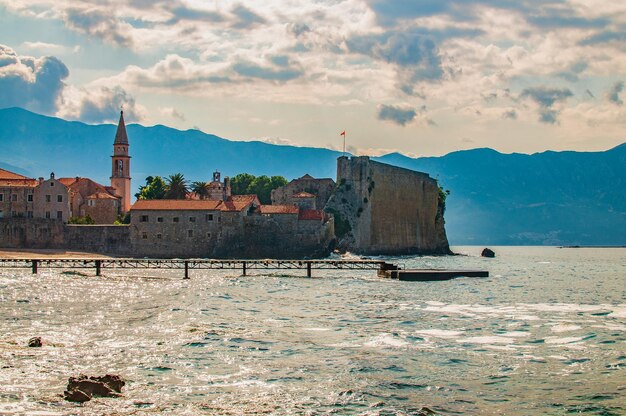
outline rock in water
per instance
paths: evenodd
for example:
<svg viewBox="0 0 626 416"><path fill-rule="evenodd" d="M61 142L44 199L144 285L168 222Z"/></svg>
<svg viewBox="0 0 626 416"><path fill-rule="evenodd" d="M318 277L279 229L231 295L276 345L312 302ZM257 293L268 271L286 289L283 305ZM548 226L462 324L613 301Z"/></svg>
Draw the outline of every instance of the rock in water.
<svg viewBox="0 0 626 416"><path fill-rule="evenodd" d="M32 337L34 338L30 338L28 342L28 347L42 347L43 344L42 343L41 337Z"/></svg>
<svg viewBox="0 0 626 416"><path fill-rule="evenodd" d="M484 248L481 254L482 257L494 258L495 256L495 252L492 250L488 248Z"/></svg>
<svg viewBox="0 0 626 416"><path fill-rule="evenodd" d="M120 376L108 374L104 376L93 376L89 377L85 375L80 375L77 377L70 377L68 381L67 389L64 393L64 398L69 401L78 402L84 402L89 400L94 397L118 397L125 383Z"/></svg>

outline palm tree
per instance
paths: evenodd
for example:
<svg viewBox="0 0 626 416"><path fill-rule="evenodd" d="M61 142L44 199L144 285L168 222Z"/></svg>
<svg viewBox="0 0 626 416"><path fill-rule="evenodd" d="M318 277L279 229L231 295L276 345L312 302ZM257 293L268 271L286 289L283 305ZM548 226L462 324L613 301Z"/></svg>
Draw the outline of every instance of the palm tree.
<svg viewBox="0 0 626 416"><path fill-rule="evenodd" d="M180 172L175 174L171 175L166 179L167 185L167 190L165 194L165 199L185 199L188 192L188 187L187 182L184 177Z"/></svg>
<svg viewBox="0 0 626 416"><path fill-rule="evenodd" d="M191 183L191 191L197 195L198 195L200 199L205 199L209 196L208 185L206 182L200 181L195 181Z"/></svg>

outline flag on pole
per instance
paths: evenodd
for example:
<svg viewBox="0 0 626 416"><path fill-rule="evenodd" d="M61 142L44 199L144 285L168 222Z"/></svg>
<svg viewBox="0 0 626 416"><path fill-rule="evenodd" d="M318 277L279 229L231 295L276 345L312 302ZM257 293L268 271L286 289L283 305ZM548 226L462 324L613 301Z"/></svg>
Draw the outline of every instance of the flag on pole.
<svg viewBox="0 0 626 416"><path fill-rule="evenodd" d="M340 134L340 135L345 137L346 133L345 130L341 133Z"/></svg>

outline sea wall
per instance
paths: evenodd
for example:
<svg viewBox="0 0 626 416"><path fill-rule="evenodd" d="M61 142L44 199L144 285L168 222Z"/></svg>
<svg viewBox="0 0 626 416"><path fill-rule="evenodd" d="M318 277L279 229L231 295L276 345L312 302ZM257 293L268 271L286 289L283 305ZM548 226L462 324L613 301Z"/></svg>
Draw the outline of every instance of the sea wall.
<svg viewBox="0 0 626 416"><path fill-rule="evenodd" d="M130 241L129 226L105 225L72 225L64 224L62 220L37 218L11 218L9 219L0 219L0 248L39 249L61 249L82 251L123 256L132 256Z"/></svg>
<svg viewBox="0 0 626 416"><path fill-rule="evenodd" d="M339 248L363 254L446 254L450 252L444 226L443 211L439 199L438 183L427 174L372 161L367 157L340 157L338 161L337 188L326 207L327 211L334 212L339 218L335 220L347 222L347 232L340 237Z"/></svg>

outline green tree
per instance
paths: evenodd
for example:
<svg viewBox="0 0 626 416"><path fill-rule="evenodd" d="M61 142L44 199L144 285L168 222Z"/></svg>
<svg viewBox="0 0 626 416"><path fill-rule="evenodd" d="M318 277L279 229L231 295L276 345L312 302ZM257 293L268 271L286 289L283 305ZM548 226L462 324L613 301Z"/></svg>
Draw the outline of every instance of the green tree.
<svg viewBox="0 0 626 416"><path fill-rule="evenodd" d="M241 173L231 178L231 191L233 195L237 195L254 194L258 196L261 203L264 204L271 204L271 191L279 187L286 185L288 182L283 176L275 176L269 177L265 175L256 177L253 175L246 173Z"/></svg>
<svg viewBox="0 0 626 416"><path fill-rule="evenodd" d="M95 220L92 219L90 215L87 215L83 217L78 216L76 217L72 217L68 220L68 224L88 225L95 224Z"/></svg>
<svg viewBox="0 0 626 416"><path fill-rule="evenodd" d="M262 175L255 178L250 185L250 193L258 195L259 201L263 204L271 204L271 187L270 178L264 175Z"/></svg>
<svg viewBox="0 0 626 416"><path fill-rule="evenodd" d="M149 175L146 179L146 185L140 186L139 191L135 196L138 199L163 199L167 190L166 184L164 180L159 176L153 177Z"/></svg>
<svg viewBox="0 0 626 416"><path fill-rule="evenodd" d="M231 190L232 194L237 195L244 195L250 193L250 186L256 177L247 173L241 173L231 178Z"/></svg>
<svg viewBox="0 0 626 416"><path fill-rule="evenodd" d="M200 181L195 181L191 183L191 191L198 195L201 199L205 199L209 196L209 192L208 185L206 182Z"/></svg>
<svg viewBox="0 0 626 416"><path fill-rule="evenodd" d="M175 174L171 175L166 179L167 189L165 193L165 199L185 199L188 192L188 186L187 182L184 177L180 172Z"/></svg>

